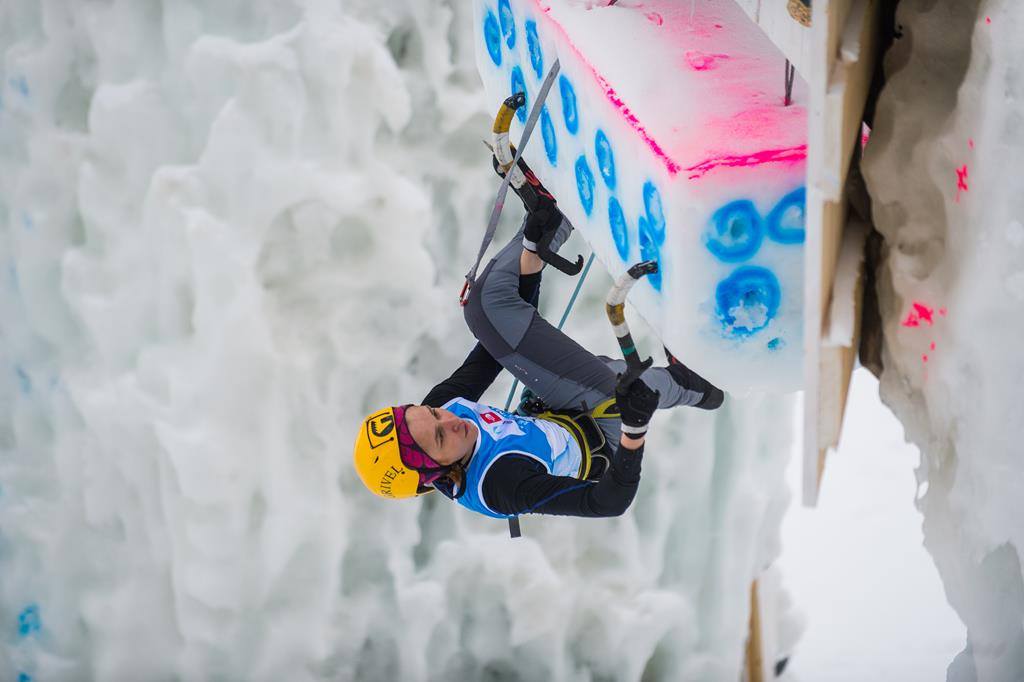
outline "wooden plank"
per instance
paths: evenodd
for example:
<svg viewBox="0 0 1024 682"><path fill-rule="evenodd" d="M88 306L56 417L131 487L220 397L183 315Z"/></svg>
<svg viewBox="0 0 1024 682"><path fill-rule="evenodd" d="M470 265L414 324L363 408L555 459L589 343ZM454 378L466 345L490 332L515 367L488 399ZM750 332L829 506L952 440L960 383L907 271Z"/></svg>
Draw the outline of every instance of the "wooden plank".
<svg viewBox="0 0 1024 682"><path fill-rule="evenodd" d="M758 581L754 580L751 585L750 594L750 609L749 632L747 643L745 661L745 679L749 682L762 682L766 679L765 668L765 659L763 649L762 626L759 606L758 591Z"/></svg>
<svg viewBox="0 0 1024 682"><path fill-rule="evenodd" d="M826 453L837 444L856 347L854 338L846 350L828 347L823 340L828 331L827 319L848 210L844 189L854 146L859 143L862 117L874 69L878 44L880 0L816 0L813 4L811 77L809 81L810 99L807 210L807 240L805 246L804 370L805 374L803 502L808 506L816 504Z"/></svg>

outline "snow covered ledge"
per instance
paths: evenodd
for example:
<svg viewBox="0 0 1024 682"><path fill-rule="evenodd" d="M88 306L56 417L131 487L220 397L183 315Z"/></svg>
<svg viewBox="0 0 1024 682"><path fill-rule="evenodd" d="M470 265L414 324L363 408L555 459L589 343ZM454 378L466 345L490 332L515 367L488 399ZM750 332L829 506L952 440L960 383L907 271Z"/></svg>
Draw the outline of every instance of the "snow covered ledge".
<svg viewBox="0 0 1024 682"><path fill-rule="evenodd" d="M1024 305L1024 201L1018 169L1024 145L1021 117L1024 5L1015 2L902 0L896 17L904 32L886 59L888 83L879 101L874 131L862 164L873 200L874 222L888 244L877 278L885 338L881 396L905 424L907 437L922 449L917 504L924 515L925 546L933 554L950 602L969 629L967 646L949 667L948 680L1020 681L1024 665L1024 584L1019 556L1024 543L1024 474L1019 428L1024 422L1024 361L1020 352Z"/></svg>

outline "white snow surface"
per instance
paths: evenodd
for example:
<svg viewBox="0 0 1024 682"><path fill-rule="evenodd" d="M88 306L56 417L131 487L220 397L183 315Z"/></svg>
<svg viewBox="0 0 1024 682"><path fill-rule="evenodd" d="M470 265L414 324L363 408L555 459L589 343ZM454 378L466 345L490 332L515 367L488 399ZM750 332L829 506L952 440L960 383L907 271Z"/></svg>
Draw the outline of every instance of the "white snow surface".
<svg viewBox="0 0 1024 682"><path fill-rule="evenodd" d="M915 474L920 455L918 448L905 442L902 423L878 399L879 383L866 369L860 368L853 373L842 435L837 450L829 456L817 507L792 506L784 522L782 532L784 551L777 564L802 615L803 634L780 682L860 682L866 680L897 680L901 682L933 682L944 679L949 661L964 647L965 628L946 600L936 566L922 545L922 514L914 508ZM792 457L787 478L795 490L801 485L800 457Z"/></svg>
<svg viewBox="0 0 1024 682"><path fill-rule="evenodd" d="M717 413L681 410L655 418L638 498L625 517L604 521L527 517L522 540L510 541L503 523L472 515L435 496L403 503L377 499L362 488L351 468L351 445L359 419L381 404L416 401L457 365L472 344L455 299L476 248L497 183L483 145L495 103L485 101L474 63L469 3L362 0L347 2L256 0L73 3L13 0L0 4L0 317L0 678L15 680L388 680L393 679L736 680L742 663L751 579L778 557L793 409L791 396L731 400ZM612 354L616 346L600 306L610 280L594 273L567 329L594 350ZM549 272L542 303L549 316L559 313L571 282ZM520 214L510 203L499 239L509 237ZM636 323L640 346L654 352L658 343ZM507 381L485 397L502 404Z"/></svg>
<svg viewBox="0 0 1024 682"><path fill-rule="evenodd" d="M886 59L887 80L863 162L877 227L887 240L886 256L878 275L885 339L881 394L907 428L907 437L922 448L917 506L923 511L925 544L935 559L950 602L967 626L968 644L948 669L950 682L1024 680L1024 582L1019 555L1024 548L1024 477L1020 431L1024 421L1022 339L1024 332L1024 247L1021 236L1024 201L1018 169L1024 148L1021 113L1024 100L1024 42L1024 4L1009 1L935 2L928 0L903 0L896 15L904 33Z"/></svg>

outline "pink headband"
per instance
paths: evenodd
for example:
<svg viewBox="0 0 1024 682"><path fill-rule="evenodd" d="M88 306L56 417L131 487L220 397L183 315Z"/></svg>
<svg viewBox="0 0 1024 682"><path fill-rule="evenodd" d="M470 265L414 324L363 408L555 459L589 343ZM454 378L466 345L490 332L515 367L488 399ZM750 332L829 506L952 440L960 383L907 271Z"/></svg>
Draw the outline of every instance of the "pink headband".
<svg viewBox="0 0 1024 682"><path fill-rule="evenodd" d="M405 416L407 409L413 405L406 405L393 407L396 430L398 435L399 453L404 464L410 468L420 473L420 482L424 485L429 485L449 471L449 467L440 464L428 455L412 436L407 424Z"/></svg>

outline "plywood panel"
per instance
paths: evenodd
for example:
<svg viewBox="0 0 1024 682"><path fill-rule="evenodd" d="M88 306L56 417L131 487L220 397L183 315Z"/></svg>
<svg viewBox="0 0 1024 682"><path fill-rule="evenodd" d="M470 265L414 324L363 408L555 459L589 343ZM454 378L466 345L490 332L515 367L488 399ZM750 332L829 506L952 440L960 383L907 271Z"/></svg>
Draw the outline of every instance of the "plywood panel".
<svg viewBox="0 0 1024 682"><path fill-rule="evenodd" d="M816 503L826 452L837 444L849 381L855 359L856 339L847 347L831 347L825 342L827 317L848 213L844 187L854 146L859 142L862 117L874 69L878 42L878 21L880 0L816 0L813 5L812 54L810 93L807 226L808 232L805 256L805 379L803 500L808 507Z"/></svg>

